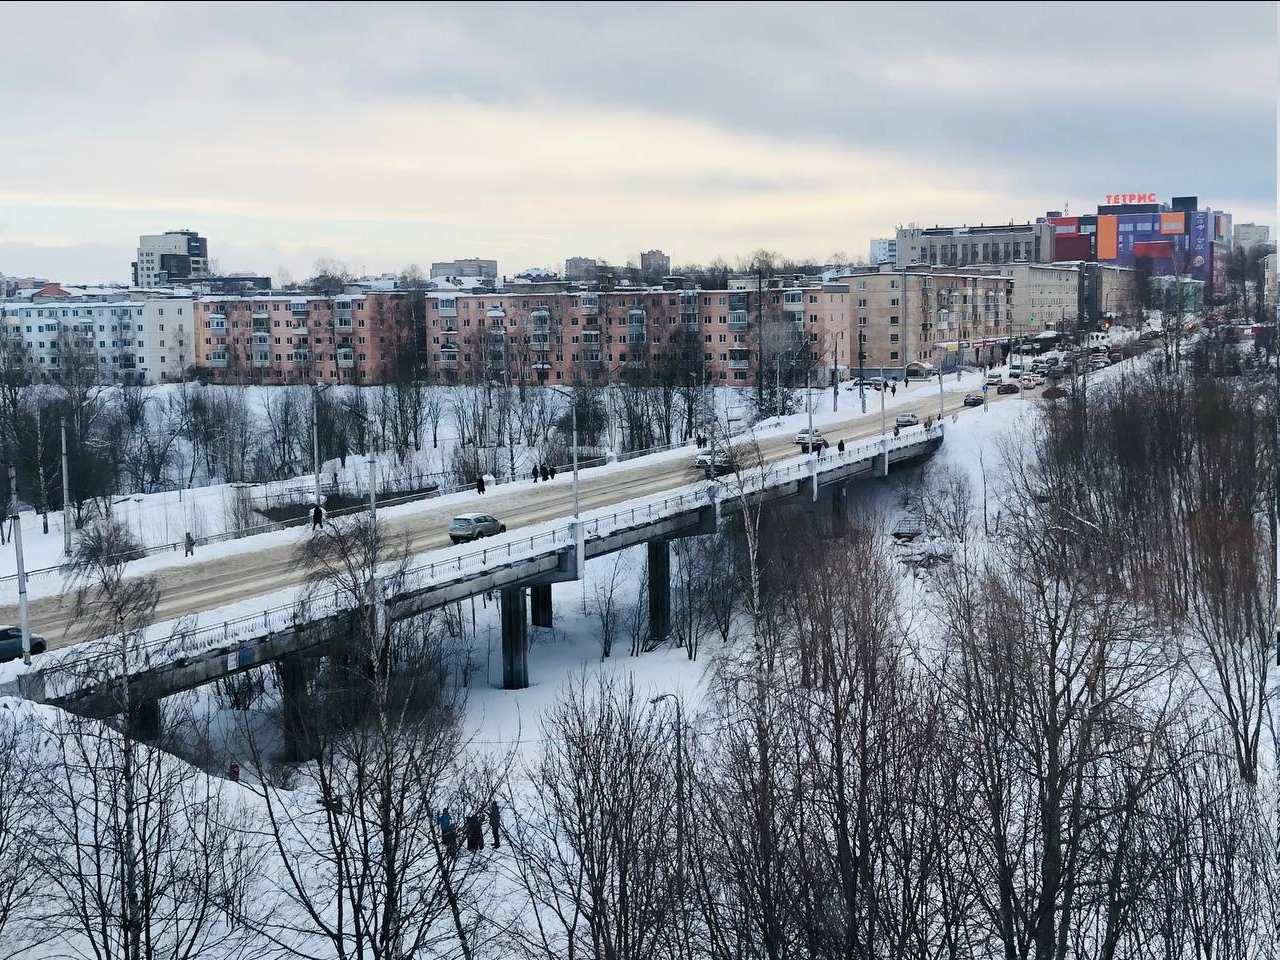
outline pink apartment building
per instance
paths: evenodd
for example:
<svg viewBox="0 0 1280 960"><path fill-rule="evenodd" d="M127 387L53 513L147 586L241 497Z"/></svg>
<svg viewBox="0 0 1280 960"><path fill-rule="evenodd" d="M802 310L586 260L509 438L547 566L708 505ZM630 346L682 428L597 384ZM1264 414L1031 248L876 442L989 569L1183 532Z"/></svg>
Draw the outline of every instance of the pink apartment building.
<svg viewBox="0 0 1280 960"><path fill-rule="evenodd" d="M270 383L327 382L376 383L384 380L396 345L409 335L407 298L399 293L368 293L329 297L313 296L267 295L240 298L202 297L196 304L196 363L214 382L249 382Z"/></svg>

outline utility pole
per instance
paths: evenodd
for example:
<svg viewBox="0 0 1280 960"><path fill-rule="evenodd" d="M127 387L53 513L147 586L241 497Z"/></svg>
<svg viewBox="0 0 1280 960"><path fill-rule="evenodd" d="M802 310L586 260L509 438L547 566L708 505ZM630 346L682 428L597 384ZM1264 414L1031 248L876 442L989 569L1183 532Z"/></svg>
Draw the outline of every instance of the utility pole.
<svg viewBox="0 0 1280 960"><path fill-rule="evenodd" d="M806 404L808 416L808 430L810 466L812 481L812 500L816 502L818 493L817 472L817 460L816 445L814 440L812 392L812 371L810 367L806 372Z"/></svg>
<svg viewBox="0 0 1280 960"><path fill-rule="evenodd" d="M939 423L941 423L945 413L944 399L943 382L943 378L941 370L939 370L939 376L938 380L939 384L939 400L940 404L939 409Z"/></svg>
<svg viewBox="0 0 1280 960"><path fill-rule="evenodd" d="M833 396L833 413L838 411L839 370L837 353L837 349L833 341L832 352L832 373L831 377Z"/></svg>
<svg viewBox="0 0 1280 960"><path fill-rule="evenodd" d="M63 416L60 420L62 479L64 542L64 555L70 559L72 549L71 518L69 486L68 459L66 433L66 420ZM179 492L182 487L179 483Z"/></svg>
<svg viewBox="0 0 1280 960"><path fill-rule="evenodd" d="M321 502L320 477L321 470L318 440L318 386L313 383L312 396L312 423L313 461L315 473L314 486L314 501L316 506L320 506Z"/></svg>
<svg viewBox="0 0 1280 960"><path fill-rule="evenodd" d="M369 436L368 449L369 471L369 505L371 538L376 524L376 492L377 474L376 459L374 451L373 428L372 417L370 417L368 432Z"/></svg>
<svg viewBox="0 0 1280 960"><path fill-rule="evenodd" d="M867 408L865 390L865 370L864 366L865 356L862 330L859 330L858 335L859 390L860 394L862 411L863 416L867 413Z"/></svg>
<svg viewBox="0 0 1280 960"><path fill-rule="evenodd" d="M13 520L13 541L15 546L19 599L19 608L23 663L27 665L31 664L30 647L30 635L26 579L21 534L21 524L16 479L16 468L11 464L8 469L11 495L10 514Z"/></svg>

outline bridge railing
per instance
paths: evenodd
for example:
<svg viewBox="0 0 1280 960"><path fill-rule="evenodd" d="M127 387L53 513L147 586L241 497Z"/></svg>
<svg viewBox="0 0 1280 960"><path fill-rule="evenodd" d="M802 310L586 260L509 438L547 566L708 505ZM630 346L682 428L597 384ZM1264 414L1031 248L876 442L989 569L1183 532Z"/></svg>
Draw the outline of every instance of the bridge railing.
<svg viewBox="0 0 1280 960"><path fill-rule="evenodd" d="M130 674L225 647L236 657L235 648L273 633L355 608L352 598L343 591L324 591L245 615L202 626L188 626L179 620L168 635L129 644L126 652L114 646L111 637L90 641L78 655L67 655L40 670L45 682L45 696L52 698L83 687L85 680L96 681L119 673L122 665ZM406 569L402 589L422 589L435 583L456 580L459 574L488 567L500 560L527 559L573 543L574 529L570 522L530 536L508 536L501 542ZM604 537L618 529L708 504L707 489L701 482L647 501L606 512L594 511L582 518L584 542ZM848 462L913 445L942 434L942 426L937 424L927 430L922 426L904 428L899 437L877 437L848 445L843 453L830 451L817 460L819 468ZM748 496L773 486L811 477L812 463L807 455L742 477L734 496Z"/></svg>

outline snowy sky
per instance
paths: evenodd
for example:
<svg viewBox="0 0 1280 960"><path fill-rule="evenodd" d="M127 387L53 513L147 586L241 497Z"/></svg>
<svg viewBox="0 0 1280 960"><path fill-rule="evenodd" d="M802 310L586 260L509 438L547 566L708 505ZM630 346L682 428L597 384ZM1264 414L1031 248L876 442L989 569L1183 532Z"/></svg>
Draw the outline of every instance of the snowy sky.
<svg viewBox="0 0 1280 960"><path fill-rule="evenodd" d="M1247 221L1275 224L1277 12L1274 3L1207 4L572 4L0 4L7 50L0 78L0 273L89 281L126 280L138 234L184 227L200 230L220 268L306 276L317 257L336 257L362 273L467 256L495 257L503 274L581 254L623 262L654 246L680 263L772 247L792 256L867 255L867 241L907 221L947 223L1028 219L1069 202L1072 212L1091 212L1107 192L1192 194Z"/></svg>

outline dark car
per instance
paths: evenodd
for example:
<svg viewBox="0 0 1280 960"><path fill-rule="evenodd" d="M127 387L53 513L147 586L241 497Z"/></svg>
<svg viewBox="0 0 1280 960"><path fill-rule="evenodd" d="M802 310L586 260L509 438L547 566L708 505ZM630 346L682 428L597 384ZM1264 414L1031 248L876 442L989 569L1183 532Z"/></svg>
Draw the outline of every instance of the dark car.
<svg viewBox="0 0 1280 960"><path fill-rule="evenodd" d="M997 386L996 390L997 394L1003 395L1010 394L1016 394L1020 392L1020 388L1016 383L1010 382L1003 382Z"/></svg>
<svg viewBox="0 0 1280 960"><path fill-rule="evenodd" d="M736 471L737 465L732 453L725 451L719 451L709 456L703 464L703 469L707 479L725 475Z"/></svg>
<svg viewBox="0 0 1280 960"><path fill-rule="evenodd" d="M0 627L0 662L6 662L21 659L23 654L21 628L17 626ZM46 642L43 636L32 633L30 637L30 650L33 655L43 653L46 648Z"/></svg>
<svg viewBox="0 0 1280 960"><path fill-rule="evenodd" d="M984 400L982 396L975 394L967 394L963 400L963 406L968 407L975 407L984 405Z"/></svg>

